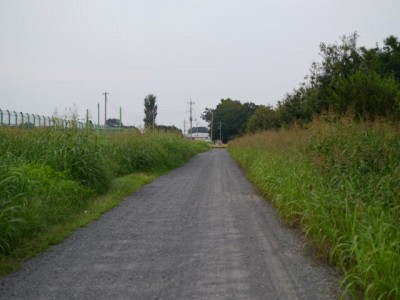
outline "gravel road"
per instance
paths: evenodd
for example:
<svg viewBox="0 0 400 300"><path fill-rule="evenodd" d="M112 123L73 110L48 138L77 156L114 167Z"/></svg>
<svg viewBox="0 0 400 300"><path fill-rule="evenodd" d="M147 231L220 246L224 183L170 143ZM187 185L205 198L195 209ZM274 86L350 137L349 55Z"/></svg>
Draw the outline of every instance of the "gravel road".
<svg viewBox="0 0 400 300"><path fill-rule="evenodd" d="M338 295L338 276L332 268L317 260L298 231L288 228L280 221L271 205L260 197L225 150L213 150L197 156L184 166L161 177L139 190L120 205L89 226L80 229L62 244L53 247L48 251L24 264L20 271L0 281L0 299L336 299Z"/></svg>

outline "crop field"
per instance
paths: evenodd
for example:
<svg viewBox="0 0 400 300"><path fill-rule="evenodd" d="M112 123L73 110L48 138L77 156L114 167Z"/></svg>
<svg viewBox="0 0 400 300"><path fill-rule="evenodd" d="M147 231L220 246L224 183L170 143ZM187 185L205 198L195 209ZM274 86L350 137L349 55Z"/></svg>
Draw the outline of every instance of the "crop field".
<svg viewBox="0 0 400 300"><path fill-rule="evenodd" d="M177 135L159 132L142 134L131 131L122 131L105 133L89 130L44 128L38 129L4 128L0 132L0 274L4 274L15 268L15 262L33 255L49 244L59 242L62 238L54 236L38 245L37 242L56 228L68 226L76 217L86 213L97 205L95 218L105 210L111 208L122 196L127 195L139 186L149 181L155 176L180 165L199 152L208 150L208 146L204 143L188 141ZM112 200L104 200L111 190ZM12 257L11 267L6 266Z"/></svg>
<svg viewBox="0 0 400 300"><path fill-rule="evenodd" d="M325 119L321 117L304 127L275 131L268 131L243 137L230 143L229 150L245 171L246 175L258 188L261 193L272 201L282 216L290 225L300 227L322 256L328 258L330 262L340 267L344 274L342 283L345 293L355 298L378 299L399 299L400 293L400 128L398 123L394 124L387 121L357 122L349 118L343 118L338 121Z"/></svg>

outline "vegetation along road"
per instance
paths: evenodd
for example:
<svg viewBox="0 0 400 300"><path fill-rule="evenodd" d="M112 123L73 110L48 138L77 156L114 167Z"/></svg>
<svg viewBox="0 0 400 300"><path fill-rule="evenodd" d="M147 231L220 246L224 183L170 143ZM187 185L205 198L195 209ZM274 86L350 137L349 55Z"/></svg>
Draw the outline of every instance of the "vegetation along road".
<svg viewBox="0 0 400 300"><path fill-rule="evenodd" d="M90 225L79 230L62 244L55 246L49 251L24 264L20 271L0 281L0 299L232 299L336 299L339 294L338 286L339 279L334 270L316 259L311 250L298 232L286 227L276 215L272 206L260 197L225 150L213 150L197 156L185 165L154 181L138 191L117 207Z"/></svg>

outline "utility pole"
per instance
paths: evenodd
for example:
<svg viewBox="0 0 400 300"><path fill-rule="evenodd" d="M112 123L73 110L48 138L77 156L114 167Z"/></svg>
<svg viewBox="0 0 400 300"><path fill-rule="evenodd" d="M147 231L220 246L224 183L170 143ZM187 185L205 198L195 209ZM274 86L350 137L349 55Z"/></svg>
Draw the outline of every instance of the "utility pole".
<svg viewBox="0 0 400 300"><path fill-rule="evenodd" d="M86 128L89 128L89 109L87 109L86 112Z"/></svg>
<svg viewBox="0 0 400 300"><path fill-rule="evenodd" d="M189 118L190 124L190 137L192 140L192 120L193 122L192 113L192 105L196 103L191 101L193 100L191 98L189 103L190 105L190 120Z"/></svg>
<svg viewBox="0 0 400 300"><path fill-rule="evenodd" d="M105 91L103 94L105 95L105 117L104 125L106 128L107 124L106 126L107 114L107 96L109 93Z"/></svg>
<svg viewBox="0 0 400 300"><path fill-rule="evenodd" d="M97 108L97 114L98 112L97 116L98 114L97 123L97 127L100 128L100 103L98 103Z"/></svg>
<svg viewBox="0 0 400 300"><path fill-rule="evenodd" d="M185 138L186 130L186 122L185 118L183 123L184 125L184 132L183 133Z"/></svg>
<svg viewBox="0 0 400 300"><path fill-rule="evenodd" d="M120 125L119 123L120 127L119 125L120 129L122 129L122 109L120 106L120 123L119 121Z"/></svg>

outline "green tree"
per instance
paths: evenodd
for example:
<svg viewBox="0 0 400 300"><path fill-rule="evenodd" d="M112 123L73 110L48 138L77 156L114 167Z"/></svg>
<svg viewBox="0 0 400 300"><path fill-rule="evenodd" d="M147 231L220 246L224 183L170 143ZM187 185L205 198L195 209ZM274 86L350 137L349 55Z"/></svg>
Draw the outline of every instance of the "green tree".
<svg viewBox="0 0 400 300"><path fill-rule="evenodd" d="M120 126L120 120L115 118L111 118L113 119L107 119L106 122L106 127L119 128ZM121 123L121 127L125 127L122 125Z"/></svg>
<svg viewBox="0 0 400 300"><path fill-rule="evenodd" d="M380 71L381 75L387 75L392 76L398 81L400 81L400 42L396 36L390 36L384 40L384 46L380 53Z"/></svg>
<svg viewBox="0 0 400 300"><path fill-rule="evenodd" d="M321 63L313 63L311 70L311 77L310 77L312 85L319 85L326 86L330 84L335 77L346 77L346 76L354 73L360 69L362 59L357 44L358 34L355 32L349 36L343 36L341 39L342 44L330 44L320 43L320 54L323 59Z"/></svg>
<svg viewBox="0 0 400 300"><path fill-rule="evenodd" d="M341 115L351 109L361 118L373 118L377 116L397 116L397 104L394 80L400 81L400 42L396 37L391 36L384 40L384 46L381 50L378 46L370 49L357 47L358 33L354 33L349 36L343 36L340 43L329 44L321 43L320 48L321 62L312 64L310 75L306 76L307 81L291 93L287 94L283 100L278 102L278 110L282 124L289 125L295 123L305 123L310 121L313 115L318 115L327 110L332 109Z"/></svg>
<svg viewBox="0 0 400 300"><path fill-rule="evenodd" d="M302 86L290 94L286 94L285 98L281 101L278 101L277 112L279 114L280 118L281 125L290 126L296 122L301 124L309 122L312 118L313 112L320 109L315 98L316 88Z"/></svg>
<svg viewBox="0 0 400 300"><path fill-rule="evenodd" d="M365 72L359 71L345 78L337 78L332 84L329 92L329 98L335 111L340 115L350 110L354 110L357 118L373 120L378 116L383 117L398 118L399 115L400 85L393 77L383 77L375 72Z"/></svg>
<svg viewBox="0 0 400 300"><path fill-rule="evenodd" d="M249 119L246 126L246 133L254 133L260 131L274 129L278 129L280 126L280 119L277 111L276 111L270 106L259 106Z"/></svg>
<svg viewBox="0 0 400 300"><path fill-rule="evenodd" d="M258 106L253 103L245 103L243 104L239 101L228 98L226 99L222 99L215 109L213 110L206 108L201 118L210 124L210 126L213 126L213 135L212 139L217 141L221 137L224 143L234 138L244 132L245 132L247 121L257 108ZM212 115L213 117L214 124L211 124Z"/></svg>
<svg viewBox="0 0 400 300"><path fill-rule="evenodd" d="M156 101L157 97L152 94L148 94L144 99L144 108L145 118L143 119L145 127L145 128L154 127L155 127L155 121L157 114L157 108Z"/></svg>
<svg viewBox="0 0 400 300"><path fill-rule="evenodd" d="M182 135L182 131L180 129L173 125L171 126L162 125L158 125L156 126L157 130L158 130L166 132L176 133L177 134Z"/></svg>
<svg viewBox="0 0 400 300"><path fill-rule="evenodd" d="M362 57L361 53L357 47L358 34L355 32L348 36L342 36L340 44L336 43L332 44L320 43L320 55L322 58L322 62L320 63L313 62L310 70L311 74L305 77L309 80L309 85L307 93L300 92L303 94L302 101L307 107L302 110L307 111L312 114L313 113L319 114L323 111L329 109L331 105L327 95L330 86L334 79L340 77L346 77L361 69L362 65ZM307 97L311 95L313 97Z"/></svg>

